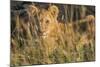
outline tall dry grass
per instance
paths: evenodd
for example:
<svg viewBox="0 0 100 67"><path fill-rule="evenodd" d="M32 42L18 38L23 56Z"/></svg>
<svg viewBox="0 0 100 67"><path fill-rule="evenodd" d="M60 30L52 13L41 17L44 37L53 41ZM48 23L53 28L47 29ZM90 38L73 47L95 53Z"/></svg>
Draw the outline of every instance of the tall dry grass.
<svg viewBox="0 0 100 67"><path fill-rule="evenodd" d="M90 15L86 16L86 6L84 6L76 7L72 5L71 7L67 6L68 5L64 6L66 20L67 19L69 20L64 22L66 23L62 22L64 21L60 21L57 19L61 17L59 17L59 12L61 11L58 6L54 5L51 5L47 8L49 9L41 8L40 8L34 5L29 5L27 9L26 8L26 13L24 12L23 11L21 15L21 11L15 10L17 11L12 11L11 22L11 66L27 65L44 64L66 63L75 62L94 61L95 59L95 19L93 15ZM81 14L78 13L76 9L76 13L74 8L81 9L79 10ZM78 16L80 16L80 19L77 19L77 17ZM74 18L77 20L73 21L73 17ZM74 16L74 12L76 15L75 17Z"/></svg>

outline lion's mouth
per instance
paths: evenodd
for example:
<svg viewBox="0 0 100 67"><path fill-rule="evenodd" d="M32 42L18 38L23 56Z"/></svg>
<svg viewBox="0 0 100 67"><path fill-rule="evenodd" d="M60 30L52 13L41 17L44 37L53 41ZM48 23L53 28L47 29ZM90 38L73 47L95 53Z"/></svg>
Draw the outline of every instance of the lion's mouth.
<svg viewBox="0 0 100 67"><path fill-rule="evenodd" d="M43 31L41 32L41 36L44 38L48 37L49 32L50 33L49 29L48 31Z"/></svg>

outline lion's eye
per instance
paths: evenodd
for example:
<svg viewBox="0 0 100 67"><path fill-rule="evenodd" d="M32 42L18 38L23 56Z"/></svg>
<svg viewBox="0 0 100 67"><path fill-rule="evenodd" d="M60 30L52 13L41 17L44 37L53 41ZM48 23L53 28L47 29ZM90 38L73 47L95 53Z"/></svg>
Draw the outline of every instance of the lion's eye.
<svg viewBox="0 0 100 67"><path fill-rule="evenodd" d="M47 25L49 22L49 20L47 20L46 23Z"/></svg>

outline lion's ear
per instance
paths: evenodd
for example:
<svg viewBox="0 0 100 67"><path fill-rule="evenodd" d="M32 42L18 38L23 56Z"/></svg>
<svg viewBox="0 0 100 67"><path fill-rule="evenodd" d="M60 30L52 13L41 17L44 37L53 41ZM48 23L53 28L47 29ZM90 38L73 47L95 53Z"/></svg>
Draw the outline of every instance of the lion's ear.
<svg viewBox="0 0 100 67"><path fill-rule="evenodd" d="M88 22L95 22L95 17L93 15L90 15L86 16L87 23Z"/></svg>
<svg viewBox="0 0 100 67"><path fill-rule="evenodd" d="M57 18L59 13L59 10L57 6L53 5L49 7L48 10L49 11L50 11L53 16L53 17Z"/></svg>

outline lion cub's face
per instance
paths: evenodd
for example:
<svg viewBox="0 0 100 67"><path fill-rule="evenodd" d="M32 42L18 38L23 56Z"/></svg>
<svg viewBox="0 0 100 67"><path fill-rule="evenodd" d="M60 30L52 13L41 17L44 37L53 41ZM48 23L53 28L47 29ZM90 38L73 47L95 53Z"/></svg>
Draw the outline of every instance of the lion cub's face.
<svg viewBox="0 0 100 67"><path fill-rule="evenodd" d="M56 6L52 6L48 8L48 10L43 9L40 14L40 26L41 32L44 34L42 35L46 35L50 33L54 33L56 30L57 26L57 22L58 8Z"/></svg>

